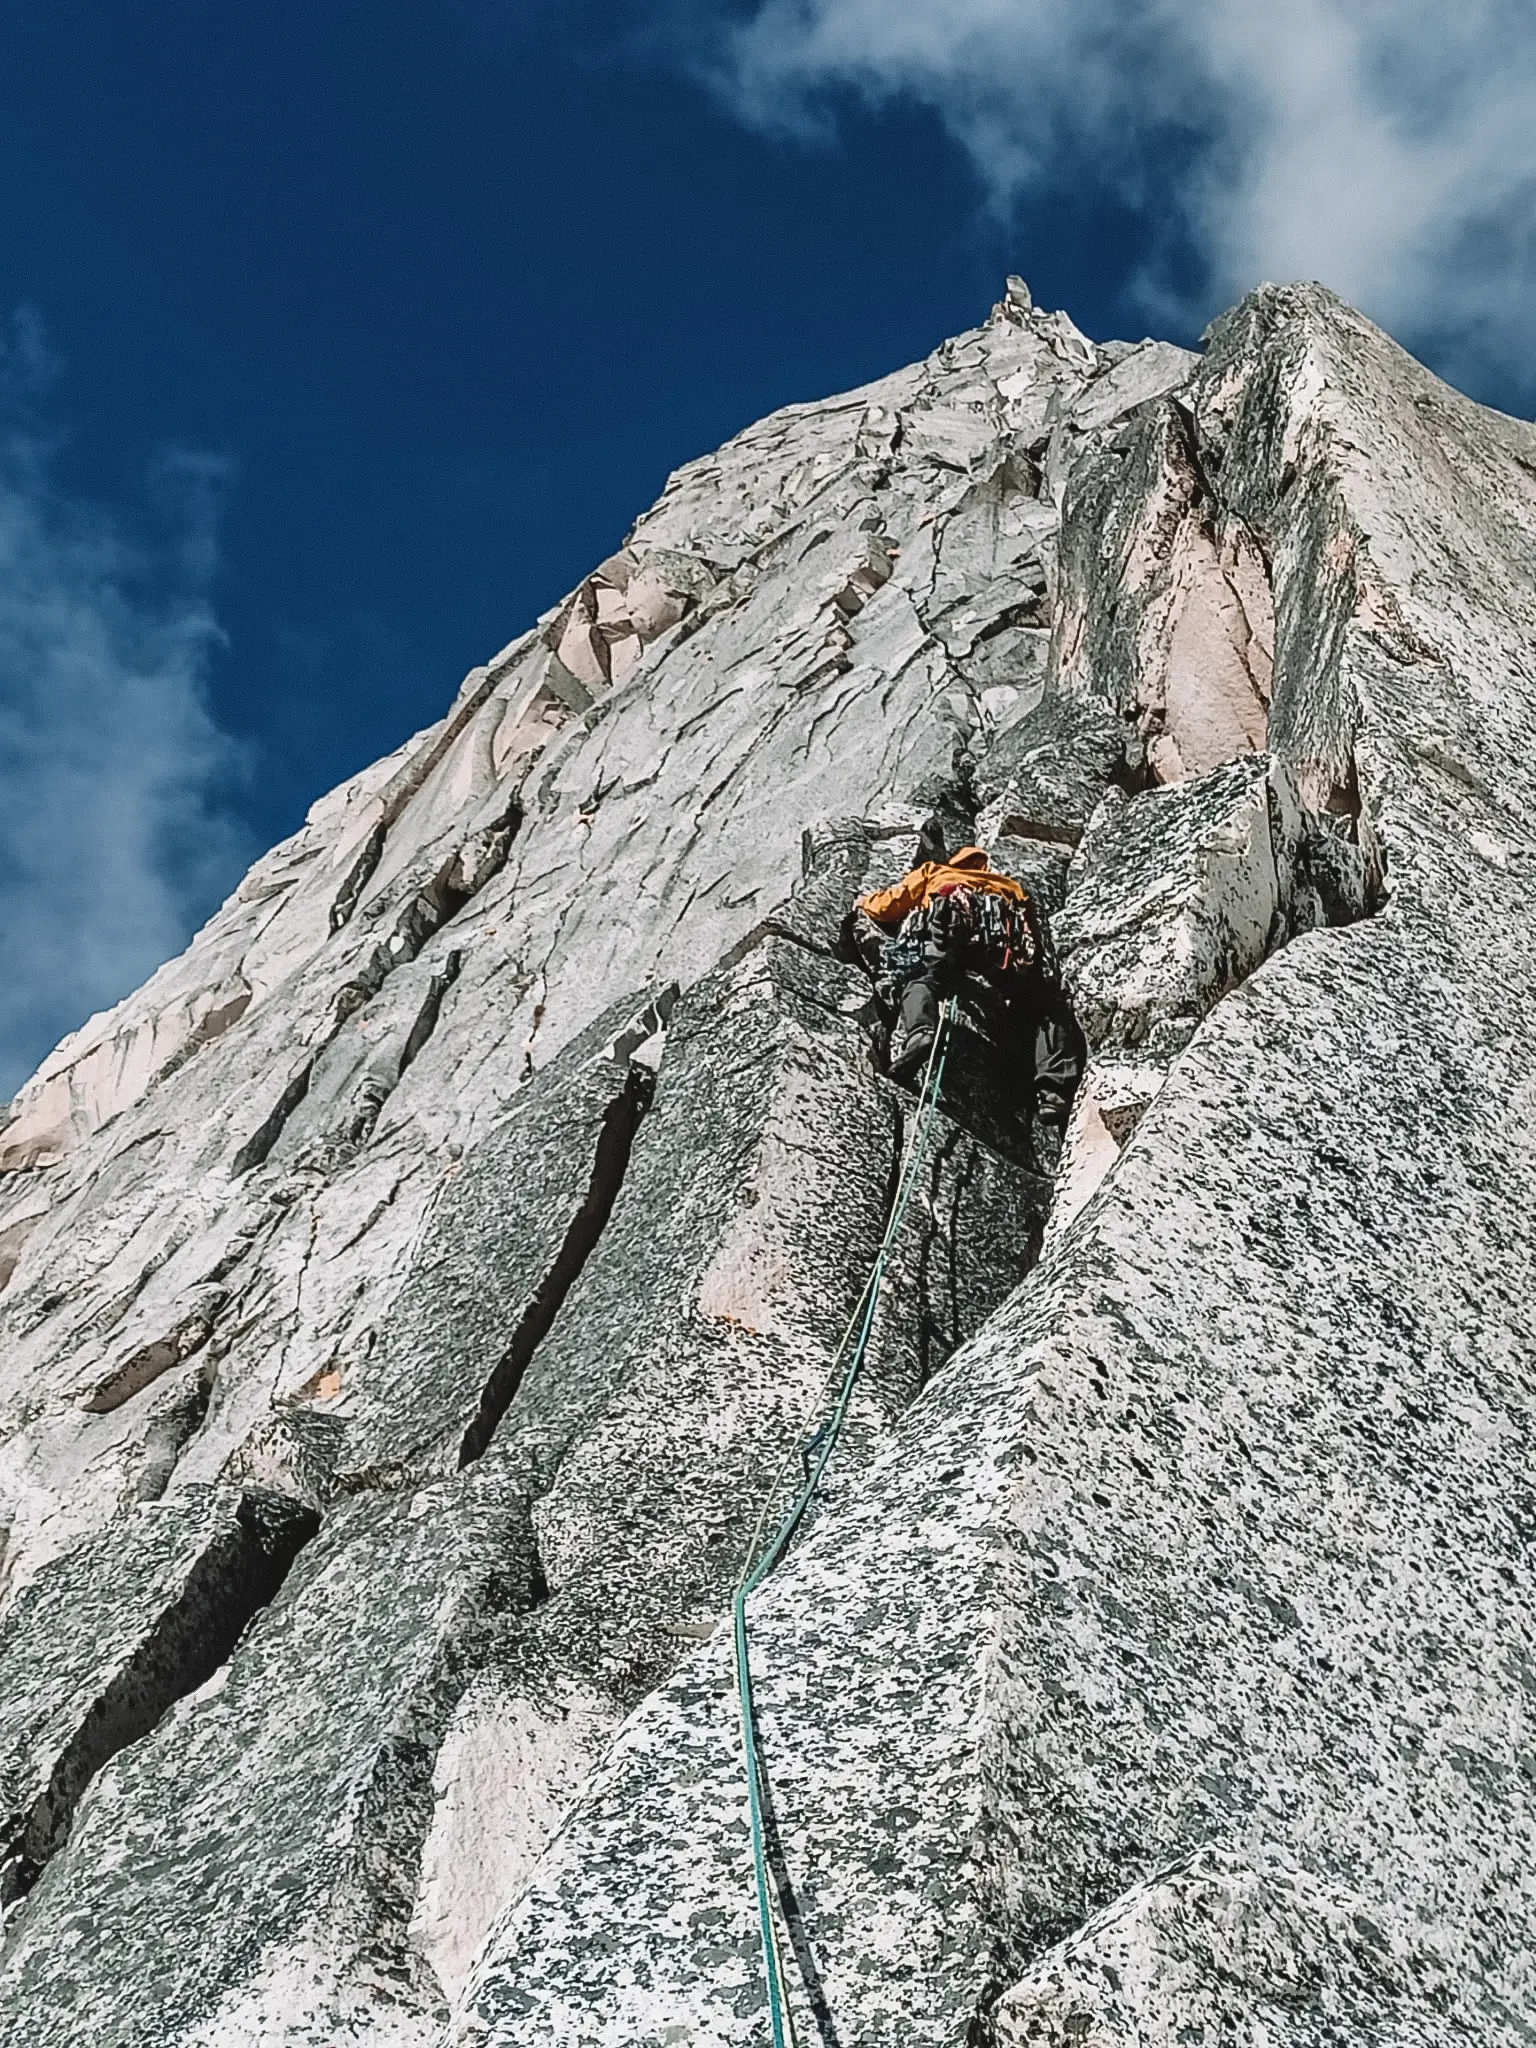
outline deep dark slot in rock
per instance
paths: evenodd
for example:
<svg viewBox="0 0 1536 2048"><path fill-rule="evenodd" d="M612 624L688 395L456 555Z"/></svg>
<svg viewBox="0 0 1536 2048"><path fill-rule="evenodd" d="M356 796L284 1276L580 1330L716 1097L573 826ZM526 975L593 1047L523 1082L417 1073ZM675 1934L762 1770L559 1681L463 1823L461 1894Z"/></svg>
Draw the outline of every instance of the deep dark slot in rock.
<svg viewBox="0 0 1536 2048"><path fill-rule="evenodd" d="M99 1698L54 1769L47 1791L14 1823L8 1839L0 1843L0 1905L24 1897L68 1835L79 1800L96 1774L120 1751L149 1733L172 1705L203 1685L227 1661L252 1617L276 1595L300 1550L319 1529L318 1514L280 1495L252 1491L241 1498L234 1529L203 1553L178 1598L165 1610L133 1658Z"/></svg>
<svg viewBox="0 0 1536 2048"><path fill-rule="evenodd" d="M474 892L455 879L457 861L444 874L435 878L410 899L398 922L389 948L395 962L414 959L430 939L470 901Z"/></svg>
<svg viewBox="0 0 1536 2048"><path fill-rule="evenodd" d="M946 1167L952 1162L959 1143L958 1129L941 1134L927 1161L926 1213L928 1222L921 1235L916 1262L917 1350L917 1391L921 1390L964 1339L963 1313L959 1297L958 1274L953 1245L946 1269L935 1275L936 1252L942 1251L945 1229L940 1213ZM958 1222L959 1199L953 1203L947 1232L951 1239Z"/></svg>
<svg viewBox="0 0 1536 2048"><path fill-rule="evenodd" d="M408 900L389 941L390 966L415 958L431 938L458 914L501 870L524 820L520 804L514 799L502 817L466 840L438 872Z"/></svg>
<svg viewBox="0 0 1536 2048"><path fill-rule="evenodd" d="M462 966L462 951L454 950L448 954L442 970L432 976L426 996L409 1033L399 1058L398 1073L402 1076L431 1037L436 1027L444 997L457 978Z"/></svg>
<svg viewBox="0 0 1536 2048"><path fill-rule="evenodd" d="M257 1130L237 1152L231 1166L231 1176L238 1176L264 1162L276 1144L289 1118L308 1092L313 1066L312 1059L303 1065L286 1086L273 1109Z"/></svg>
<svg viewBox="0 0 1536 2048"><path fill-rule="evenodd" d="M387 838L387 824L382 820L375 825L346 878L330 911L329 922L333 934L341 929L349 920L367 884L378 866Z"/></svg>
<svg viewBox="0 0 1536 2048"><path fill-rule="evenodd" d="M364 1143L371 1134L389 1096L436 1030L444 997L458 977L462 963L462 952L456 948L447 955L442 971L433 974L420 1007L392 1069L384 1072L376 1068L364 1077L355 1098L353 1114L346 1130L346 1140L353 1145Z"/></svg>
<svg viewBox="0 0 1536 2048"><path fill-rule="evenodd" d="M550 1269L527 1305L510 1343L489 1375L478 1409L461 1442L459 1467L471 1464L483 1454L514 1397L537 1346L547 1334L566 1297L605 1228L626 1173L636 1131L650 1102L655 1078L638 1068L632 1068L625 1087L605 1112L588 1187Z"/></svg>

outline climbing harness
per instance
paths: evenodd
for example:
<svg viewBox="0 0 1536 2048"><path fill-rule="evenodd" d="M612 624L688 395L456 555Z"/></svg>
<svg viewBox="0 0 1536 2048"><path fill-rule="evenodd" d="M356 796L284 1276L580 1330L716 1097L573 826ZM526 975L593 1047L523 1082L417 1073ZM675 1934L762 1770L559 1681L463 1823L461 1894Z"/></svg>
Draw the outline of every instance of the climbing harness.
<svg viewBox="0 0 1536 2048"><path fill-rule="evenodd" d="M955 1006L953 997L943 1002L921 1089L915 1130L871 1272L830 1365L829 1386L846 1358L829 1415L798 1449L804 1482L770 1540L761 1543L770 1508L794 1453L770 1489L748 1547L747 1562L732 1601L735 1679L747 1784L752 1857L773 2048L794 2048L795 2036L787 1998L765 1850L762 1795L765 1775L757 1740L745 1602L781 1559L813 1498L837 1443L865 1358L889 1261L927 1152L945 1063L947 1040Z"/></svg>

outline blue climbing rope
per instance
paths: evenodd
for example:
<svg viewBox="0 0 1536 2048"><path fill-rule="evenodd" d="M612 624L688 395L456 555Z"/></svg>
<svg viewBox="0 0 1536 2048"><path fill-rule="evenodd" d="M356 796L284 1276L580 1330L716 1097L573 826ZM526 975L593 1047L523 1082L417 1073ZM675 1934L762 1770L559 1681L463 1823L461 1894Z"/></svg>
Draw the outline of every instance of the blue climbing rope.
<svg viewBox="0 0 1536 2048"><path fill-rule="evenodd" d="M747 1565L736 1588L732 1605L736 1689L746 1771L753 1866L773 2048L794 2048L793 2022L785 1990L765 1848L763 1816L764 1771L757 1740L745 1602L779 1562L812 1501L836 1446L864 1361L889 1261L927 1152L943 1072L954 1005L952 999L944 1002L920 1091L917 1122L874 1264L832 1361L830 1378L847 1355L830 1414L798 1450L804 1482L770 1540L759 1548L770 1506L783 1474L771 1488L749 1545Z"/></svg>

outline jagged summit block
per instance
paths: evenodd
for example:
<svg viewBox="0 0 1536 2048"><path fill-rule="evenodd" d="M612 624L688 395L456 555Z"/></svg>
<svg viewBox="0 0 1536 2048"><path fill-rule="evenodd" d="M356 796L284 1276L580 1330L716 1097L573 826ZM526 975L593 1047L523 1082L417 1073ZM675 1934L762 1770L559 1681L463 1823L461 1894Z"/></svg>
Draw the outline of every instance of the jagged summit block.
<svg viewBox="0 0 1536 2048"><path fill-rule="evenodd" d="M677 474L616 555L463 686L445 720L330 796L147 987L58 1048L0 1128L0 1749L7 1796L0 2032L21 2045L755 2048L769 2038L724 1610L757 1519L797 1460L913 1136L913 1101L870 1064L868 980L837 951L849 898L902 871L927 817L976 837L1048 902L1090 1057L1053 1183L1041 1176L1013 1072L963 1029L921 1198L908 1213L846 1439L804 1533L752 1602L752 1641L786 1979L800 2040L899 2048L1508 2043L1532 2007L1529 1523L1536 825L1536 429L1470 404L1319 287L1264 288L1214 326L1202 357L1159 343L1094 345L1014 279L986 325L863 391L778 413Z"/></svg>

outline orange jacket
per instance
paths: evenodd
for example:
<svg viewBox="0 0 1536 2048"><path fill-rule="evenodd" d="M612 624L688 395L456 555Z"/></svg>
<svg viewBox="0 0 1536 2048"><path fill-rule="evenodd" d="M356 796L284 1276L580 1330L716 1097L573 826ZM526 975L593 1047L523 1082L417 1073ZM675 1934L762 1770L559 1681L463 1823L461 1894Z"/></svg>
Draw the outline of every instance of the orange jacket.
<svg viewBox="0 0 1536 2048"><path fill-rule="evenodd" d="M859 899L857 906L877 924L894 928L909 914L936 896L958 888L1000 894L1021 905L1026 899L1026 890L1010 877L990 869L987 853L978 847L961 847L946 863L927 862L907 873L901 880L888 889L875 891Z"/></svg>

